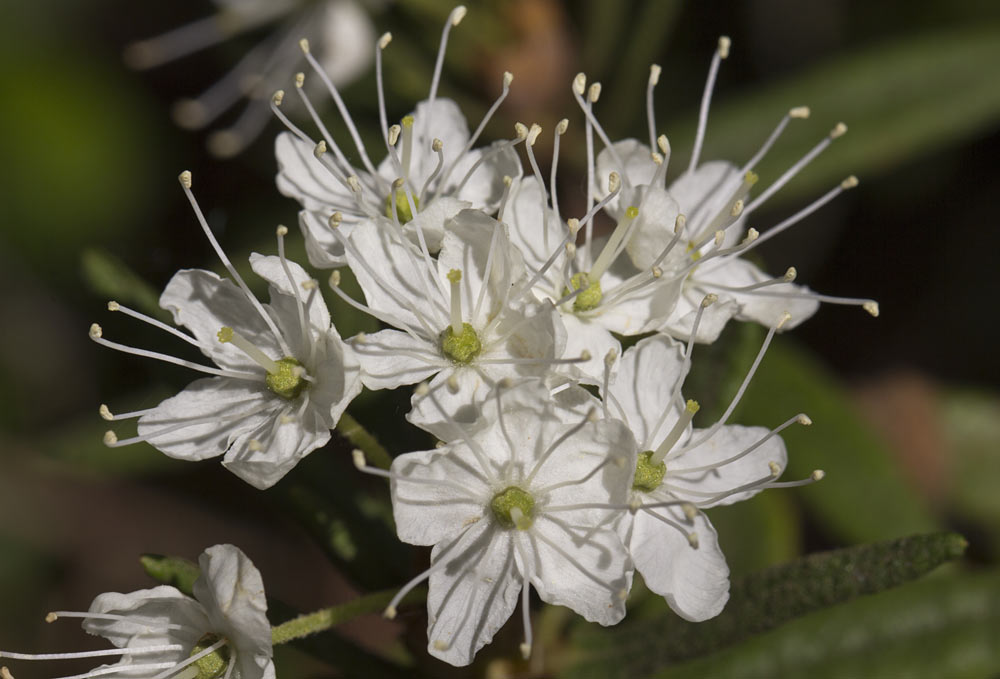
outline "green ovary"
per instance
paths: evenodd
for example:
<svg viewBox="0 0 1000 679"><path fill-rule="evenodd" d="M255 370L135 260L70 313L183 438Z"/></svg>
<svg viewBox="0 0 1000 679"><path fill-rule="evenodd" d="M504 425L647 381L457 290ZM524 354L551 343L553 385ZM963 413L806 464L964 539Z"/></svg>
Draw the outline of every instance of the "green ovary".
<svg viewBox="0 0 1000 679"><path fill-rule="evenodd" d="M441 348L444 355L457 364L465 365L471 362L481 351L482 345L474 328L468 323L463 323L461 332L456 335L450 325L441 333Z"/></svg>
<svg viewBox="0 0 1000 679"><path fill-rule="evenodd" d="M533 522L533 510L535 502L531 494L515 486L510 486L495 495L490 503L490 507L501 526L505 528L517 528L522 531L530 528ZM522 516L518 523L512 515L514 508L519 510Z"/></svg>
<svg viewBox="0 0 1000 679"><path fill-rule="evenodd" d="M589 311L595 309L601 302L603 296L599 280L589 283L589 278L588 274L580 272L571 277L570 282L573 290L567 288L563 290L563 296L567 295L577 290L586 285L585 289L575 297L573 304L573 311L578 312Z"/></svg>
<svg viewBox="0 0 1000 679"><path fill-rule="evenodd" d="M403 188L396 191L396 216L401 224L405 224L412 220L414 216L407 193ZM385 215L391 219L393 217L392 206L392 195L386 197L385 202ZM413 202L415 207L419 211L420 205L419 200L416 195L412 195Z"/></svg>
<svg viewBox="0 0 1000 679"><path fill-rule="evenodd" d="M651 492L658 488L661 484L665 475L666 469L665 461L657 464L652 464L651 459L654 453L653 451L646 451L639 454L635 472L634 481L632 486L633 490L637 490L645 492Z"/></svg>
<svg viewBox="0 0 1000 679"><path fill-rule="evenodd" d="M309 384L305 377L305 373L301 368L301 363L293 357L287 357L276 361L279 370L275 373L268 373L265 380L269 390L281 397L290 400L296 399Z"/></svg>
<svg viewBox="0 0 1000 679"><path fill-rule="evenodd" d="M216 679L223 677L229 663L230 657L228 646L223 645L191 664L198 672L193 679ZM192 657L204 651L219 641L220 637L213 634L207 634L196 643L188 657Z"/></svg>

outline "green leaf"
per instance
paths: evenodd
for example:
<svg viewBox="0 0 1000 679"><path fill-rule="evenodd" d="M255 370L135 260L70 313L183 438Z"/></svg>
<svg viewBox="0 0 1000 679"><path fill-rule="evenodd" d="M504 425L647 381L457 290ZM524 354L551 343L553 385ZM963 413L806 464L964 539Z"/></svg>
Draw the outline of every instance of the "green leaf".
<svg viewBox="0 0 1000 679"><path fill-rule="evenodd" d="M730 87L724 71L720 77L720 105L714 107L709 119L703 160L722 158L739 164L753 155L781 117L793 106L808 105L812 110L811 121L795 121L758 169L763 183L778 177L841 120L847 123L850 131L767 203L771 206L793 201L830 189L851 173L865 178L884 172L931 151L988 129L1000 116L1000 88L996 87L996 71L985 66L1000 62L1000 27L988 25L916 36L879 43L812 68L800 74L726 100L724 90ZM676 149L675 167L686 167L696 126L692 116L685 125L664 128ZM733 44L733 58L739 58L739 44Z"/></svg>
<svg viewBox="0 0 1000 679"><path fill-rule="evenodd" d="M1000 572L968 576L934 578L814 614L715 655L675 667L660 676L671 679L747 679L751 677L809 677L813 679L867 677L905 677L912 679L995 677L1000 673L1000 606Z"/></svg>
<svg viewBox="0 0 1000 679"><path fill-rule="evenodd" d="M575 664L563 675L575 679L647 676L673 663L709 653L775 627L793 618L864 595L886 590L925 574L943 563L961 556L968 544L960 535L948 533L935 533L810 555L789 564L772 567L734 582L726 609L714 619L701 623L689 623L670 613L630 625L627 621L614 628L603 630L592 625L578 627L574 639L578 653Z"/></svg>
<svg viewBox="0 0 1000 679"><path fill-rule="evenodd" d="M163 319L169 319L169 314L159 307L159 296L153 287L116 257L103 250L86 249L81 256L81 265L84 281L95 295L106 297L132 307L149 315Z"/></svg>
<svg viewBox="0 0 1000 679"><path fill-rule="evenodd" d="M781 433L790 455L784 479L806 478L815 469L823 469L828 476L822 482L792 493L823 521L824 527L839 540L848 543L865 542L936 529L937 523L914 490L903 482L885 444L854 408L843 388L815 361L783 336L775 339L742 400L733 421L774 427L802 411L814 421L811 427L793 426Z"/></svg>

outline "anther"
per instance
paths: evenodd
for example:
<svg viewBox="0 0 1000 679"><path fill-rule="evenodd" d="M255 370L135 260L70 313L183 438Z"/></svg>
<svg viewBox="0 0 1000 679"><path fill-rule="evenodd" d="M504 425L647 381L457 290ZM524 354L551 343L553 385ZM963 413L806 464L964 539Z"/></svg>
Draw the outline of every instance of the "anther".
<svg viewBox="0 0 1000 679"><path fill-rule="evenodd" d="M868 301L862 304L862 308L872 316L877 318L879 315L879 304L875 301Z"/></svg>
<svg viewBox="0 0 1000 679"><path fill-rule="evenodd" d="M800 414L796 419L799 424L806 426L813 424L811 418L805 414Z"/></svg>
<svg viewBox="0 0 1000 679"><path fill-rule="evenodd" d="M523 660L528 660L531 653L531 645L527 643L522 642L519 647L520 652Z"/></svg>
<svg viewBox="0 0 1000 679"><path fill-rule="evenodd" d="M107 446L114 446L118 442L118 438L116 434L111 430L107 430L103 436L103 443Z"/></svg>
<svg viewBox="0 0 1000 679"><path fill-rule="evenodd" d="M102 418L107 421L112 421L115 417L106 404L101 404L99 408L99 413Z"/></svg>
<svg viewBox="0 0 1000 679"><path fill-rule="evenodd" d="M112 300L107 303L107 307L108 311L115 312L120 310L120 306L118 302Z"/></svg>
<svg viewBox="0 0 1000 679"><path fill-rule="evenodd" d="M689 521L693 521L697 515L697 509L691 502L686 502L681 505L681 508L685 516Z"/></svg>
<svg viewBox="0 0 1000 679"><path fill-rule="evenodd" d="M522 123L516 122L514 126L516 138L520 140L526 139L528 132L528 128Z"/></svg>
<svg viewBox="0 0 1000 679"><path fill-rule="evenodd" d="M263 445L259 440L255 439L250 439L247 445L248 449L252 452L258 452L263 449Z"/></svg>
<svg viewBox="0 0 1000 679"><path fill-rule="evenodd" d="M658 279L662 277L663 273L662 269L658 266L653 266L650 270L650 272L654 278Z"/></svg>
<svg viewBox="0 0 1000 679"><path fill-rule="evenodd" d="M391 32L386 32L380 37L378 41L378 45L379 49L383 50L389 45L392 40L392 36Z"/></svg>
<svg viewBox="0 0 1000 679"><path fill-rule="evenodd" d="M606 354L604 358L605 364L610 367L614 362L617 358L618 352L615 348L611 348Z"/></svg>
<svg viewBox="0 0 1000 679"><path fill-rule="evenodd" d="M718 43L718 52L720 59L726 59L729 55L731 44L731 39L727 36L720 36Z"/></svg>
<svg viewBox="0 0 1000 679"><path fill-rule="evenodd" d="M843 180L840 185L842 189L847 190L851 189L857 186L859 181L856 176L852 175Z"/></svg>
<svg viewBox="0 0 1000 679"><path fill-rule="evenodd" d="M0 667L0 679L15 679L8 669L9 668L5 667Z"/></svg>
<svg viewBox="0 0 1000 679"><path fill-rule="evenodd" d="M459 5L452 11L451 22L452 26L458 26L465 17L467 12L467 8L463 5Z"/></svg>
<svg viewBox="0 0 1000 679"><path fill-rule="evenodd" d="M319 160L327 151L327 145L325 140L320 140L314 148L313 152L314 156Z"/></svg>
<svg viewBox="0 0 1000 679"><path fill-rule="evenodd" d="M722 230L716 230L714 237L714 242L717 247L721 247L724 241L725 236L725 232Z"/></svg>
<svg viewBox="0 0 1000 679"><path fill-rule="evenodd" d="M90 327L89 334L92 339L97 339L102 337L103 332L101 327L98 323L93 323Z"/></svg>
<svg viewBox="0 0 1000 679"><path fill-rule="evenodd" d="M310 48L308 39L304 38L299 40L299 44L300 48L304 54L308 54L310 52Z"/></svg>
<svg viewBox="0 0 1000 679"><path fill-rule="evenodd" d="M573 236L579 231L580 227L579 219L575 218L569 218L566 223L568 229Z"/></svg>
<svg viewBox="0 0 1000 679"><path fill-rule="evenodd" d="M769 461L768 464L770 472L773 478L777 478L781 475L782 471L781 467L777 462L773 461Z"/></svg>
<svg viewBox="0 0 1000 679"><path fill-rule="evenodd" d="M583 73L578 73L575 77L573 83L573 89L576 94L582 96L586 90L586 75Z"/></svg>
<svg viewBox="0 0 1000 679"><path fill-rule="evenodd" d="M505 71L503 75L503 88L509 88L514 78L513 74L509 71Z"/></svg>
<svg viewBox="0 0 1000 679"><path fill-rule="evenodd" d="M831 139L835 139L841 136L847 132L847 126L842 122L838 122L832 130L830 131L829 136Z"/></svg>
<svg viewBox="0 0 1000 679"><path fill-rule="evenodd" d="M780 320L776 326L776 329L781 329L792 317L788 311L784 311L781 316Z"/></svg>
<svg viewBox="0 0 1000 679"><path fill-rule="evenodd" d="M789 267L784 274L783 279L787 282L791 282L795 280L797 276L797 269L794 267Z"/></svg>
<svg viewBox="0 0 1000 679"><path fill-rule="evenodd" d="M383 612L383 617L387 619L392 620L396 618L397 614L397 609L393 606L388 606Z"/></svg>
<svg viewBox="0 0 1000 679"><path fill-rule="evenodd" d="M352 457L354 465L357 469L362 470L367 466L365 455L363 451L359 449L352 449Z"/></svg>
<svg viewBox="0 0 1000 679"><path fill-rule="evenodd" d="M557 134L561 135L565 134L568 128L569 123L568 119L564 118L557 123L556 130Z"/></svg>
<svg viewBox="0 0 1000 679"><path fill-rule="evenodd" d="M759 236L759 232L754 228L752 227L748 229L747 234L742 242L743 245L749 244L756 240Z"/></svg>
<svg viewBox="0 0 1000 679"><path fill-rule="evenodd" d="M699 546L699 540L697 534L692 532L686 536L690 546L696 550Z"/></svg>
<svg viewBox="0 0 1000 679"><path fill-rule="evenodd" d="M50 624L56 621L59 617L56 612L48 612L45 617L45 622Z"/></svg>
<svg viewBox="0 0 1000 679"><path fill-rule="evenodd" d="M284 95L284 91L279 89L273 94L271 100L274 106L279 107L281 106L283 101Z"/></svg>
<svg viewBox="0 0 1000 679"><path fill-rule="evenodd" d="M825 471L818 469L812 472L810 476L813 481L818 481L822 480L825 476Z"/></svg>
<svg viewBox="0 0 1000 679"><path fill-rule="evenodd" d="M671 150L668 138L664 135L660 135L657 139L657 145L660 150L665 157L669 157Z"/></svg>
<svg viewBox="0 0 1000 679"><path fill-rule="evenodd" d="M339 288L341 281L341 275L339 270L333 270L329 276L328 283L331 288Z"/></svg>
<svg viewBox="0 0 1000 679"><path fill-rule="evenodd" d="M701 304L702 308L707 308L713 304L718 300L717 294L713 293L708 293L703 297Z"/></svg>
<svg viewBox="0 0 1000 679"><path fill-rule="evenodd" d="M614 193L618 191L621 185L621 179L619 173L612 171L609 175L608 183L608 187L609 193Z"/></svg>
<svg viewBox="0 0 1000 679"><path fill-rule="evenodd" d="M661 67L656 64L651 64L650 69L649 81L648 81L650 85L657 85L661 74Z"/></svg>
<svg viewBox="0 0 1000 679"><path fill-rule="evenodd" d="M811 111L809 107L805 106L801 106L799 107L795 107L789 110L788 114L789 118L806 119L810 116Z"/></svg>
<svg viewBox="0 0 1000 679"><path fill-rule="evenodd" d="M588 93L588 98L591 103L596 103L600 96L602 88L601 83L595 81L590 87Z"/></svg>
<svg viewBox="0 0 1000 679"><path fill-rule="evenodd" d="M432 142L432 151L436 153L441 152L443 148L443 143L441 139L435 138Z"/></svg>
<svg viewBox="0 0 1000 679"><path fill-rule="evenodd" d="M579 361L586 362L591 360L592 356L591 352L585 349L581 351Z"/></svg>
<svg viewBox="0 0 1000 679"><path fill-rule="evenodd" d="M296 87L301 89L304 85L305 74L302 72L300 72L295 74L294 80Z"/></svg>
<svg viewBox="0 0 1000 679"><path fill-rule="evenodd" d="M276 235L279 237L283 237L288 234L288 230L286 226L282 225L278 225L276 229Z"/></svg>
<svg viewBox="0 0 1000 679"><path fill-rule="evenodd" d="M429 392L429 386L427 382L422 382L415 387L414 393L418 396L426 396Z"/></svg>
<svg viewBox="0 0 1000 679"><path fill-rule="evenodd" d="M192 175L190 171L185 170L179 174L178 179L182 186L187 189L191 189L193 184Z"/></svg>
<svg viewBox="0 0 1000 679"><path fill-rule="evenodd" d="M352 192L357 193L361 193L361 188L359 179L356 175L352 175L347 178L347 180L350 188Z"/></svg>
<svg viewBox="0 0 1000 679"><path fill-rule="evenodd" d="M527 144L533 147L536 142L538 137L542 131L542 127L536 123L532 124L527 136Z"/></svg>
<svg viewBox="0 0 1000 679"><path fill-rule="evenodd" d="M678 214L675 220L674 230L674 234L677 235L683 232L683 230L686 224L686 216L683 214Z"/></svg>
<svg viewBox="0 0 1000 679"><path fill-rule="evenodd" d="M734 202L732 209L730 211L730 216L736 218L734 217L738 217L742 214L744 207L744 203L743 199L739 199Z"/></svg>
<svg viewBox="0 0 1000 679"><path fill-rule="evenodd" d="M342 213L338 211L333 212L328 219L328 225L332 228L336 229L341 225L343 217Z"/></svg>
<svg viewBox="0 0 1000 679"><path fill-rule="evenodd" d="M398 124L394 124L388 128L388 140L390 145L395 146L398 140L399 136L401 132L401 128Z"/></svg>

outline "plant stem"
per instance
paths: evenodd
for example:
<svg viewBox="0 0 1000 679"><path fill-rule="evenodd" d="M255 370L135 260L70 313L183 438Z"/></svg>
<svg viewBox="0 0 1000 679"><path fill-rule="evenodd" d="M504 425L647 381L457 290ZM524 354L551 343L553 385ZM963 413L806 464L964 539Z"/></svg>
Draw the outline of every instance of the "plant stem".
<svg viewBox="0 0 1000 679"><path fill-rule="evenodd" d="M375 466L382 469L388 470L392 462L392 458L388 452L377 440L374 436L370 433L354 418L344 411L336 427L337 431L355 446L364 452L368 461Z"/></svg>
<svg viewBox="0 0 1000 679"><path fill-rule="evenodd" d="M323 609L294 618L272 628L272 642L276 645L302 638L328 629L363 615L382 611L388 604L399 589L395 588L365 595L344 604ZM417 588L403 598L399 605L422 602L426 597L426 588Z"/></svg>

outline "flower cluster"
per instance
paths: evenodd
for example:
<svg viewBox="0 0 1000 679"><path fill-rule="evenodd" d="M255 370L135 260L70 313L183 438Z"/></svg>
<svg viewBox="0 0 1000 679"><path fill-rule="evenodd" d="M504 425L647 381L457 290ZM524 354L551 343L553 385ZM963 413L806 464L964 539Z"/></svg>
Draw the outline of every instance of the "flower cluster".
<svg viewBox="0 0 1000 679"><path fill-rule="evenodd" d="M404 542L432 547L430 567L402 588L385 613L391 618L406 592L428 580L428 652L454 665L467 665L521 603L526 658L532 647L529 591L606 626L622 620L634 571L682 617L697 622L719 614L728 599L728 568L705 509L749 498L763 489L806 484L823 478L821 470L800 481L778 482L787 462L780 431L809 418L799 413L774 430L727 424L775 334L807 320L823 301L858 305L877 316L874 301L828 297L794 284L795 269L771 278L744 256L857 183L853 176L779 225L760 231L750 225L754 211L846 130L842 123L758 195L754 169L791 121L809 116L806 108L789 110L755 156L743 165L700 161L716 74L731 45L724 37L713 54L690 164L668 185L671 142L657 131L652 98L661 70L653 65L648 83L649 142L610 139L595 114L601 87L580 74L570 84L583 117L588 179L584 214L565 218L559 207L556 182L559 148L570 121L556 125L548 183L533 151L543 129L518 123L511 138L477 146L486 123L507 96L513 77L504 73L499 97L472 133L456 104L437 93L448 34L466 13L458 6L447 19L428 96L397 123L389 124L382 84L382 53L392 42L388 33L373 44L384 158L376 166L334 82L303 39L299 45L312 74L329 93L352 148L341 148L305 90L306 74L297 74L294 88L318 135L312 136L284 115L282 90L272 97L272 109L288 129L277 138L278 188L301 203L299 222L311 265L329 269L332 293L382 323L383 330L340 340L314 280L284 256L285 227L278 227L278 256L251 255L251 268L270 285L270 303L258 301L217 244L191 191L190 174L180 176L199 222L233 280L200 270L180 271L167 286L160 303L190 335L113 302L108 307L148 322L197 347L218 366L210 367L112 342L95 323L90 337L109 347L184 365L210 375L152 409L119 415L100 409L106 420L138 417L138 436L122 441L109 431L108 445L147 441L168 455L191 460L223 455L225 467L260 489L273 485L306 454L325 444L343 411L358 392L415 385L407 420L441 440L439 448L398 455L388 470L374 469L355 451L357 468L389 479L397 533ZM761 323L770 329L739 390L719 420L703 429L693 426L699 405L681 394L696 343L712 342L731 318ZM344 266L358 279L364 298L355 300L339 287ZM603 235L599 219L615 225Z"/></svg>

